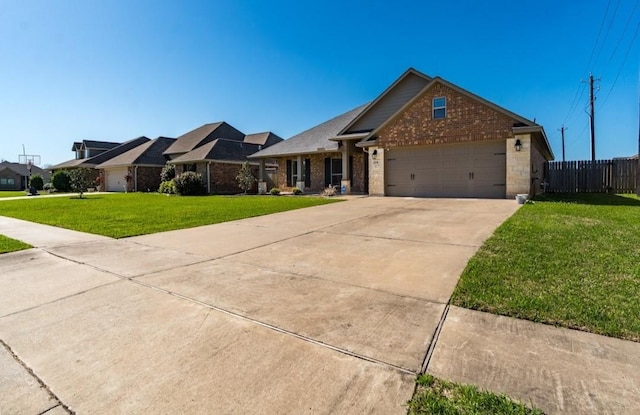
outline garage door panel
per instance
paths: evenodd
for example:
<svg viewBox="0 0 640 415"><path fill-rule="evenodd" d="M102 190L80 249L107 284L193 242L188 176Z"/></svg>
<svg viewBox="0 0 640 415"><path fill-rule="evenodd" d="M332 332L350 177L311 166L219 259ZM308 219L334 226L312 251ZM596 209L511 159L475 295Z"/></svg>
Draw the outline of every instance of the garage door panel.
<svg viewBox="0 0 640 415"><path fill-rule="evenodd" d="M105 171L106 177L106 190L110 192L124 192L124 189L126 182L124 177L128 174L128 170L126 167L124 168L109 169Z"/></svg>
<svg viewBox="0 0 640 415"><path fill-rule="evenodd" d="M493 142L480 142L444 145L420 146L392 149L386 153L388 157L386 176L388 186L386 194L397 196L450 197L470 197L505 198L506 164L505 141L495 141Z"/></svg>

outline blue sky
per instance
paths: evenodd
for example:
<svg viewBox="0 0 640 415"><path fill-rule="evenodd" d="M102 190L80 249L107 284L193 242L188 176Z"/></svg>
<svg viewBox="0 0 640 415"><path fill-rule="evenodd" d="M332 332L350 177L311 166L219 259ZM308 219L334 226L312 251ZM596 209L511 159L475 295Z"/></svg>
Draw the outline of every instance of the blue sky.
<svg viewBox="0 0 640 415"><path fill-rule="evenodd" d="M216 0L212 1L126 1L2 0L0 10L0 158L16 162L24 144L28 154L41 154L43 164L54 164L72 158L71 143L84 139L123 141L139 136L178 136L205 123L224 120L246 133L270 130L286 138L374 98L409 67L445 79L544 126L557 159L562 159L559 126L566 124L566 159L589 159L590 151L587 109L588 89L579 81L587 79L590 71L601 78L596 104L596 157L602 159L638 153L638 113L640 66L640 6L638 0L536 1L325 1L321 2Z"/></svg>

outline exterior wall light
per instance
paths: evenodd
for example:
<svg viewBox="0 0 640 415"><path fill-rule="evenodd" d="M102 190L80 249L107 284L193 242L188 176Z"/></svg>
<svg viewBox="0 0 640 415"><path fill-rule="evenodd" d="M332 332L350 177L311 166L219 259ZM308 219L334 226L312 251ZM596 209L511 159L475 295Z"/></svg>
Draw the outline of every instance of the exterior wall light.
<svg viewBox="0 0 640 415"><path fill-rule="evenodd" d="M377 149L374 149L371 155L373 160L376 160L378 156L378 152Z"/></svg>
<svg viewBox="0 0 640 415"><path fill-rule="evenodd" d="M516 139L515 144L515 150L518 152L520 152L522 147L522 143L521 143L520 139Z"/></svg>

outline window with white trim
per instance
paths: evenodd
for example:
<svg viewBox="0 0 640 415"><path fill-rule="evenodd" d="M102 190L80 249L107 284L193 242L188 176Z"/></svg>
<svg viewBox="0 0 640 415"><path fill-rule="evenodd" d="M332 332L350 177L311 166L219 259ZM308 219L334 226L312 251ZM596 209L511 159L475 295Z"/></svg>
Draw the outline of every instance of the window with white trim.
<svg viewBox="0 0 640 415"><path fill-rule="evenodd" d="M433 119L442 119L446 118L446 97L435 97L432 102L433 114Z"/></svg>

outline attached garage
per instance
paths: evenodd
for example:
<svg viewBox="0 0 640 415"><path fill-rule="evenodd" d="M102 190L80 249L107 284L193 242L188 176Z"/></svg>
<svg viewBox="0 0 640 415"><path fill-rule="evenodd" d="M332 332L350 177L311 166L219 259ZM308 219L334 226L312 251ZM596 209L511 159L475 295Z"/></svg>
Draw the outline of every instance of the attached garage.
<svg viewBox="0 0 640 415"><path fill-rule="evenodd" d="M506 144L504 140L478 142L390 148L386 153L385 167L386 187L386 194L390 196L490 198L505 198L506 184Z"/></svg>
<svg viewBox="0 0 640 415"><path fill-rule="evenodd" d="M122 167L116 168L105 169L105 175L106 191L111 192L124 192L126 184L125 176L127 175L128 171L128 167Z"/></svg>

